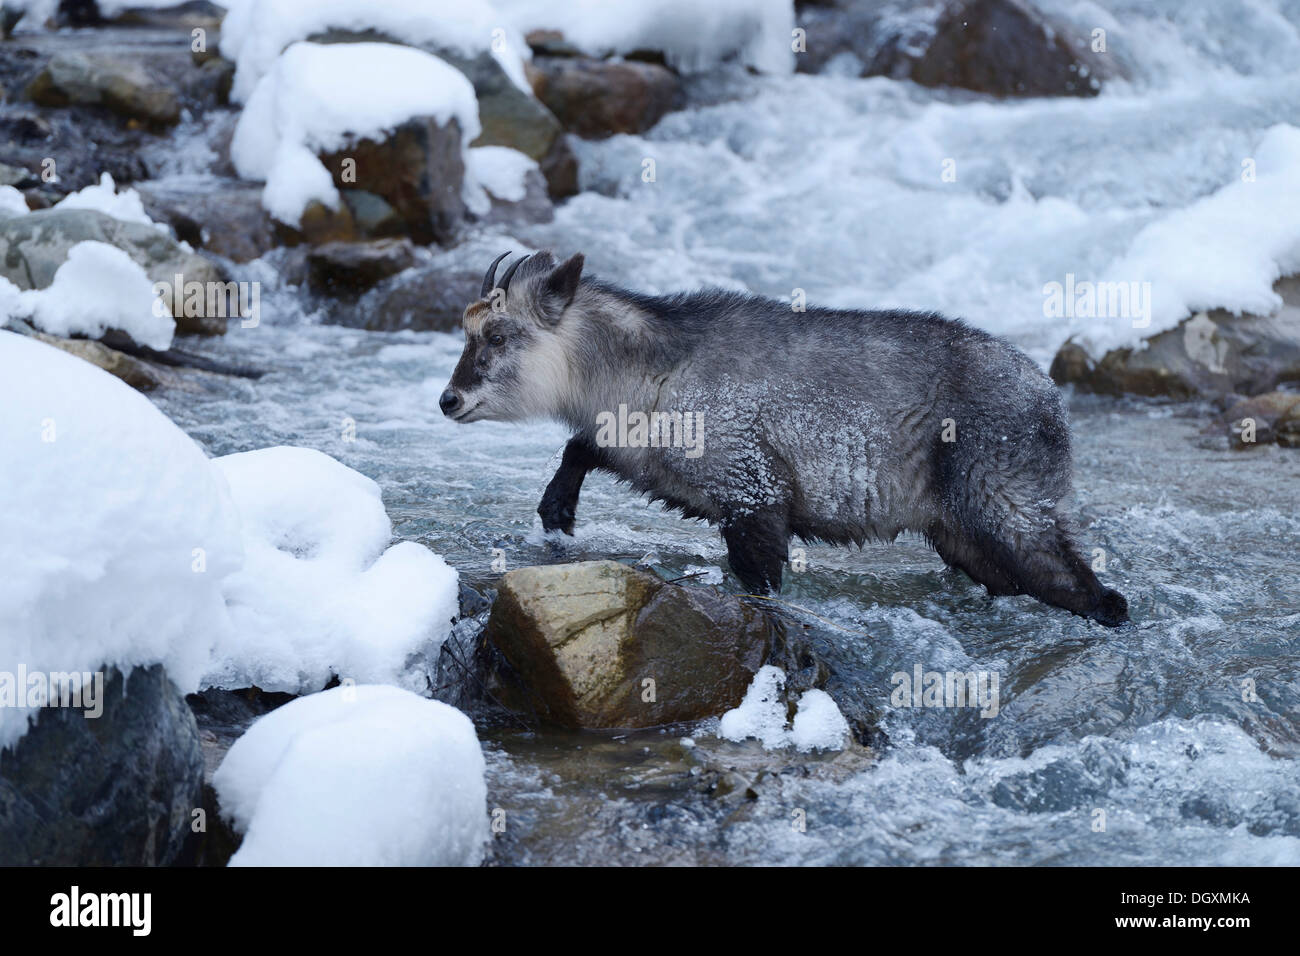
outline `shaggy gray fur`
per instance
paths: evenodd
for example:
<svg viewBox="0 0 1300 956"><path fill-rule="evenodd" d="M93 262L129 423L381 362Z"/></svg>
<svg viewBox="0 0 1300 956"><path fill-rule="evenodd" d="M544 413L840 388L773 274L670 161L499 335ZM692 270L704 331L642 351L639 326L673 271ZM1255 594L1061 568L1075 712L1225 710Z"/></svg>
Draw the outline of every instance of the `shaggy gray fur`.
<svg viewBox="0 0 1300 956"><path fill-rule="evenodd" d="M1127 603L1120 593L1102 586L1076 549L1063 507L1071 490L1070 438L1066 413L1057 387L1022 352L991 335L937 314L900 311L793 310L788 303L717 290L662 296L638 295L581 275L581 255L559 265L549 253L539 253L510 271L509 290L494 288L492 272L484 280L491 293L465 310L466 346L441 405L455 420L557 418L574 429L565 456L538 509L546 529L571 532L582 480L590 469L606 470L672 507L721 526L732 569L745 587L758 592L779 589L790 537L841 544L894 539L902 530L923 534L945 561L998 595L1024 593L1113 627L1127 620ZM682 447L601 447L599 423L620 408L701 416L703 451L690 458Z"/></svg>

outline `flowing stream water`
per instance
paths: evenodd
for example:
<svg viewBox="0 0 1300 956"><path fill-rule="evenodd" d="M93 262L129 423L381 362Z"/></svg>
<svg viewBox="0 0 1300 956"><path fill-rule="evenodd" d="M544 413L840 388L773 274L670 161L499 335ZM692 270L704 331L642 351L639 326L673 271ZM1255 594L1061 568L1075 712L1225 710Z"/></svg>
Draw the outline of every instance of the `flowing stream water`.
<svg viewBox="0 0 1300 956"><path fill-rule="evenodd" d="M872 760L825 756L738 801L700 793L692 751L719 747L713 725L630 735L525 733L509 726L485 728L490 802L512 821L490 855L494 863L1300 863L1300 453L1274 446L1240 454L1201 434L1208 408L1074 397L1071 408L1082 546L1104 551L1104 580L1128 596L1135 626L1109 631L1022 597L991 599L914 538L857 549L808 546L806 571L788 576L782 598L839 625L808 619L830 661L851 687L880 708L888 743ZM1008 337L1045 365L1074 326L1042 317L1043 282L1104 268L1144 226L1232 181L1269 126L1300 123L1300 4L1166 3L1059 4L1070 15L1125 18L1143 71L1095 100L996 102L879 79L728 74L691 82L689 108L666 117L649 135L577 144L585 192L558 209L554 222L474 236L435 258L450 268L480 266L507 247L586 252L591 272L652 292L710 283L832 305L940 308ZM458 333L368 333L321 323L316 300L281 281L274 256L234 272L263 283L260 324L193 347L207 355L268 370L259 381L197 376L190 387L156 392L156 402L213 456L284 443L318 448L380 482L397 536L442 553L469 583L490 587L495 556L512 566L609 556L649 561L666 574L727 563L716 530L666 513L598 474L584 488L574 540L546 538L534 511L567 435L554 423L453 425L436 406L462 345ZM967 708L891 708L892 674L982 670L1000 675L998 715ZM210 182L205 127L183 126L188 161L175 164L174 180L200 193ZM762 762L757 745L728 745L731 760ZM958 156L956 182L940 181L941 160ZM656 182L642 181L644 158L655 158Z"/></svg>

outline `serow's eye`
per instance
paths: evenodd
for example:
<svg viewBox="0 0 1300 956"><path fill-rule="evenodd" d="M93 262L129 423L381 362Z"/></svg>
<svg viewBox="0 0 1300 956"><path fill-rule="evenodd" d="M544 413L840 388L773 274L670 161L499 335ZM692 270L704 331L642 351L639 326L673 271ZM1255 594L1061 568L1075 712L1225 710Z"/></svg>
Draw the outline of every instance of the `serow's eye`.
<svg viewBox="0 0 1300 956"><path fill-rule="evenodd" d="M505 335L498 333L490 336L488 340L490 345L494 347L499 347L503 345L505 341Z"/></svg>

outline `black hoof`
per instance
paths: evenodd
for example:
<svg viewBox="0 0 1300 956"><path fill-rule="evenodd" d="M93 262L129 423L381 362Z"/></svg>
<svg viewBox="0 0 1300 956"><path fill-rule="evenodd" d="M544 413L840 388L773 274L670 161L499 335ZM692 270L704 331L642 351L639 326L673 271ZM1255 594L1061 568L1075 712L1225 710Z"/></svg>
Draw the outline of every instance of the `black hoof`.
<svg viewBox="0 0 1300 956"><path fill-rule="evenodd" d="M538 513L542 520L544 531L548 532L559 530L572 537L576 514L574 508L568 505L564 505L543 501L538 509Z"/></svg>
<svg viewBox="0 0 1300 956"><path fill-rule="evenodd" d="M1099 623L1109 627L1116 627L1129 622L1127 600L1118 592L1111 589L1105 589L1095 609L1089 616Z"/></svg>

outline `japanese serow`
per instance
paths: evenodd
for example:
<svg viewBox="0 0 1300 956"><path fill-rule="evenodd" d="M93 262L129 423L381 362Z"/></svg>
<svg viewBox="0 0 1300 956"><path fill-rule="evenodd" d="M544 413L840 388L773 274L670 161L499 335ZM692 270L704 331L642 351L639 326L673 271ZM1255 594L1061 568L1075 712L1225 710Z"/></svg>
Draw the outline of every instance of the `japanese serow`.
<svg viewBox="0 0 1300 956"><path fill-rule="evenodd" d="M718 290L656 296L630 292L584 275L581 254L561 263L544 251L513 262L497 284L495 260L486 272L480 298L464 310L465 348L439 406L456 422L550 417L568 425L573 433L538 509L544 529L572 533L581 486L588 471L603 469L682 513L720 526L731 569L745 588L758 593L779 590L790 537L840 544L893 539L903 530L921 533L944 560L996 595L1025 594L1113 627L1128 620L1126 598L1101 584L1077 549L1063 504L1071 493L1070 433L1062 398L1051 380L1017 348L968 325L929 312L792 309L789 303Z"/></svg>

